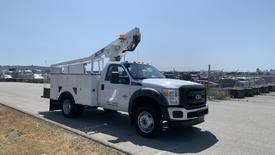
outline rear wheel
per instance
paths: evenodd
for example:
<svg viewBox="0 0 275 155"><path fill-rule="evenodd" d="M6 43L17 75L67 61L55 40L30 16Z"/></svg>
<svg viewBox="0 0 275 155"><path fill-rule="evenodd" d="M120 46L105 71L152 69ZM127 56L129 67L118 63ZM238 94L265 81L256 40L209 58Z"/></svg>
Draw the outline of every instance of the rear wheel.
<svg viewBox="0 0 275 155"><path fill-rule="evenodd" d="M64 96L66 97L63 97L61 101L62 107L62 111L64 116L70 118L78 116L82 113L84 108L82 107L84 106L75 104L74 100L73 98L69 96Z"/></svg>
<svg viewBox="0 0 275 155"><path fill-rule="evenodd" d="M161 117L161 115L157 108L156 108L153 106L145 106L137 109L134 116L134 123L137 131L140 135L144 137L151 138L156 137L160 132L162 128Z"/></svg>

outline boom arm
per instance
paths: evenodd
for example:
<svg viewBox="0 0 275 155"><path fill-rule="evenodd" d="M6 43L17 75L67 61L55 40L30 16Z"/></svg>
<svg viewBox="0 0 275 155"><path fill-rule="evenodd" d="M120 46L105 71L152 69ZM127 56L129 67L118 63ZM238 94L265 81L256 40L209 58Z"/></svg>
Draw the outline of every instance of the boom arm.
<svg viewBox="0 0 275 155"><path fill-rule="evenodd" d="M110 61L120 61L121 58L125 52L130 51L134 51L141 39L141 35L139 29L140 28L135 28L133 29L124 35L120 35L119 39L117 39L111 43L95 53L88 57L83 58L69 61L64 62L56 64L51 65L51 67L55 67L59 68L62 67L66 67L74 65L78 65L92 63L95 61L98 61L103 59L103 56L110 59Z"/></svg>

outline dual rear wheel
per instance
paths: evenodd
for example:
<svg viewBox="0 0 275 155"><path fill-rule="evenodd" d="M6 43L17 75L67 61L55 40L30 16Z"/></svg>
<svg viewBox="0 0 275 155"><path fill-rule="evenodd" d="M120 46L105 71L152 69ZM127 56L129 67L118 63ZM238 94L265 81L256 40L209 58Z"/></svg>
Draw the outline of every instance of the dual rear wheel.
<svg viewBox="0 0 275 155"><path fill-rule="evenodd" d="M83 105L75 104L75 102L73 98L69 96L64 96L61 101L62 108L62 112L64 116L69 118L76 117L82 114L82 113L84 109Z"/></svg>

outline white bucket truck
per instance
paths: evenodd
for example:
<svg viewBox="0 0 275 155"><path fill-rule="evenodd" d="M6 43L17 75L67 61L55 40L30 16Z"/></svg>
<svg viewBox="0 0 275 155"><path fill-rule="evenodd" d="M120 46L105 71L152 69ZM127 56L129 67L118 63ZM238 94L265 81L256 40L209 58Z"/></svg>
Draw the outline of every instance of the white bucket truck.
<svg viewBox="0 0 275 155"><path fill-rule="evenodd" d="M138 133L142 136L147 137L154 137L161 131L164 124L171 127L175 125L191 126L200 123L204 121L204 117L208 112L208 106L206 100L206 91L203 85L182 80L168 79L159 71L154 67L148 64L138 63L120 62L121 57L128 51L133 51L140 41L141 36L138 28L134 28L129 33L123 34L116 40L94 54L88 57L52 65L52 70L50 78L50 110L56 110L61 109L65 117L75 117L82 113L85 108L90 107L101 107L108 112L122 111L128 113L132 124L134 124ZM104 58L110 60L104 67ZM89 63L90 71L85 69Z"/></svg>

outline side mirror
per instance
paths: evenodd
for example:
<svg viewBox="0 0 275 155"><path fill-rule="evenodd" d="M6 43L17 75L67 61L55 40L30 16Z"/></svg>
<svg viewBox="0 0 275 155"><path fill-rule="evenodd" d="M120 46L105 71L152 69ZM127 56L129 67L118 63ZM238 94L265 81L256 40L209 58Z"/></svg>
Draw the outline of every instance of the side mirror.
<svg viewBox="0 0 275 155"><path fill-rule="evenodd" d="M119 83L119 73L117 72L112 72L111 77L110 83L117 84Z"/></svg>
<svg viewBox="0 0 275 155"><path fill-rule="evenodd" d="M129 84L130 82L130 80L128 76L123 76L119 77L119 83L124 84Z"/></svg>

